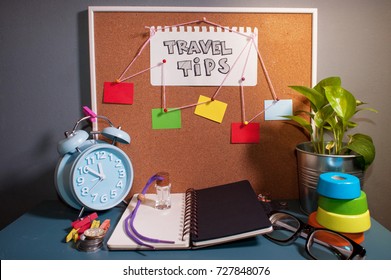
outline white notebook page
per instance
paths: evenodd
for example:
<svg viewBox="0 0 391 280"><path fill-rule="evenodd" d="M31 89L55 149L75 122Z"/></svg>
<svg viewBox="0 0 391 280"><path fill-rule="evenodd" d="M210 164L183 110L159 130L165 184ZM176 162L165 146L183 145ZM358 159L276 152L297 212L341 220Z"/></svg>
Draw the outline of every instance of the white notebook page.
<svg viewBox="0 0 391 280"><path fill-rule="evenodd" d="M189 248L189 235L186 235L182 241L183 221L184 217L185 197L185 193L173 193L171 196L171 209L159 210L154 208L154 204L149 201L140 205L137 212L134 222L135 229L142 235L152 238L163 240L175 241L175 244L157 243L147 243L160 250L165 249L172 249ZM112 250L136 250L140 249L144 250L149 248L137 244L126 234L124 222L125 220L133 210L137 202L137 195L134 195L128 206L121 217L106 245ZM156 196L155 194L146 194L146 199L154 201Z"/></svg>

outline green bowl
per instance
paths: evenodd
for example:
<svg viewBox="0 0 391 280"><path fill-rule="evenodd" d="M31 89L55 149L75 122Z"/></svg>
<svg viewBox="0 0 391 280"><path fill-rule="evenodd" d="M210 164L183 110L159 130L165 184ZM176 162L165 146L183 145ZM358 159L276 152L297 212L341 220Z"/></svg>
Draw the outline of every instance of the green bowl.
<svg viewBox="0 0 391 280"><path fill-rule="evenodd" d="M357 215L365 213L368 209L367 198L365 192L361 191L360 197L353 199L335 199L323 196L318 196L318 206L326 211L338 214L347 215Z"/></svg>

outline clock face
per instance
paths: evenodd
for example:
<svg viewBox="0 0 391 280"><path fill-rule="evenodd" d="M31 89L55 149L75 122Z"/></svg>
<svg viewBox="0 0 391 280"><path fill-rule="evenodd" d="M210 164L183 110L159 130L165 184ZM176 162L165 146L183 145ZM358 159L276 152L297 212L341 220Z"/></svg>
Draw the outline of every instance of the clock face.
<svg viewBox="0 0 391 280"><path fill-rule="evenodd" d="M130 160L124 152L115 146L107 144L99 144L91 147L82 152L75 161L71 170L70 177L70 183L73 194L80 204L95 210L105 210L113 207L122 201L130 191L133 180L133 169Z"/></svg>

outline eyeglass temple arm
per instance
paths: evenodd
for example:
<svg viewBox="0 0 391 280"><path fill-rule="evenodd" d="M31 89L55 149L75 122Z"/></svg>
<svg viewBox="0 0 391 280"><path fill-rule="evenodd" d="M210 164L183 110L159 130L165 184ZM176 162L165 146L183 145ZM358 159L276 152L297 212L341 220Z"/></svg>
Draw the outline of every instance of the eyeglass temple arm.
<svg viewBox="0 0 391 280"><path fill-rule="evenodd" d="M343 252L347 253L351 252L349 250L345 250L339 247L334 246L318 239L314 238L313 237L313 242L329 248L337 255L342 258L344 258L344 256ZM276 221L275 224L282 228L284 228L293 232L296 232L297 230L296 228L280 221ZM300 236L307 240L308 237L308 233L305 231L309 229L305 227L301 230L300 235Z"/></svg>

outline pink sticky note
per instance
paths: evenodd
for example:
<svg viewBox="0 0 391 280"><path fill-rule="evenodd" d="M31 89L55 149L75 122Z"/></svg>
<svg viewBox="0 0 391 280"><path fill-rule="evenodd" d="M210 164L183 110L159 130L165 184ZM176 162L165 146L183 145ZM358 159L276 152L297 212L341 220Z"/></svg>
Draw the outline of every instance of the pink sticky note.
<svg viewBox="0 0 391 280"><path fill-rule="evenodd" d="M234 144L240 144L259 143L260 139L260 124L258 123L250 123L246 125L245 125L241 123L232 123L231 126L231 143Z"/></svg>
<svg viewBox="0 0 391 280"><path fill-rule="evenodd" d="M133 83L128 83L120 82L122 83L110 82L104 82L104 91L103 102L106 103L128 104L133 104L133 101L134 87Z"/></svg>

